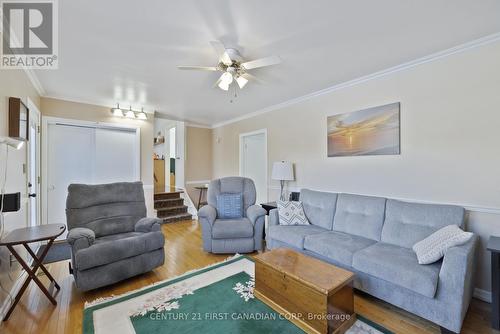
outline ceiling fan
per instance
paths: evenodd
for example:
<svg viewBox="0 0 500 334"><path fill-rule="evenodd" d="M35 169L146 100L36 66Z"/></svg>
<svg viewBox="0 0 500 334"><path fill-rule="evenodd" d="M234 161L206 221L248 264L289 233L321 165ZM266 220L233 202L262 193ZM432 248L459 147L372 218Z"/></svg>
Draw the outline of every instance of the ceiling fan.
<svg viewBox="0 0 500 334"><path fill-rule="evenodd" d="M227 91L231 83L236 82L241 90L250 80L254 80L258 81L258 79L252 75L248 73L248 70L259 68L272 65L279 64L281 61L280 57L276 56L272 56L249 61L243 60L237 49L231 48L226 48L222 42L218 41L212 41L211 44L219 58L216 66L176 66L182 70L193 70L216 71L223 72L213 87L217 86L221 89Z"/></svg>

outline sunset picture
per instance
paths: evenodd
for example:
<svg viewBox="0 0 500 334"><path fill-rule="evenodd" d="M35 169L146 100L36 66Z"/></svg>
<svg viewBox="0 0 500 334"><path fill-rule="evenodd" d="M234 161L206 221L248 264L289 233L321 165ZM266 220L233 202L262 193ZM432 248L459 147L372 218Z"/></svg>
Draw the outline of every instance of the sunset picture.
<svg viewBox="0 0 500 334"><path fill-rule="evenodd" d="M400 102L390 104L352 112L327 117L328 140L327 147L329 157L344 156L375 155L393 155L400 154Z"/></svg>

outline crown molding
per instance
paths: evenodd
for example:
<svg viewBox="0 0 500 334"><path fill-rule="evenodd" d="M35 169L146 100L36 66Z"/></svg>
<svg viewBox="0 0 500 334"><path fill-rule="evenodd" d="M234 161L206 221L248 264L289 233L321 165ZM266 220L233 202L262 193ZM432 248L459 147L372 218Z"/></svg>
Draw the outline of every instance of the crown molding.
<svg viewBox="0 0 500 334"><path fill-rule="evenodd" d="M22 69L25 73L37 92L40 97L41 97L45 95L45 91L35 72L31 69L24 66L23 65ZM16 41L18 41L18 39L14 32L10 32L10 37ZM2 34L2 39L0 42L5 41L6 41L6 34Z"/></svg>
<svg viewBox="0 0 500 334"><path fill-rule="evenodd" d="M364 76L338 84L326 88L318 91L295 98L273 105L264 108L235 118L213 124L212 129L217 128L251 118L276 110L280 109L306 101L319 96L364 83L368 81L380 78L397 72L404 71L423 64L441 59L449 56L467 51L482 46L500 41L500 32L498 32L451 48L438 52L392 67Z"/></svg>
<svg viewBox="0 0 500 334"><path fill-rule="evenodd" d="M36 74L33 70L27 68L23 68L23 69L40 97L43 97L45 94L46 93L44 88L39 80L37 75Z"/></svg>
<svg viewBox="0 0 500 334"><path fill-rule="evenodd" d="M199 124L197 123L187 122L184 124L188 127L200 128L207 129L212 129L212 126L208 125Z"/></svg>

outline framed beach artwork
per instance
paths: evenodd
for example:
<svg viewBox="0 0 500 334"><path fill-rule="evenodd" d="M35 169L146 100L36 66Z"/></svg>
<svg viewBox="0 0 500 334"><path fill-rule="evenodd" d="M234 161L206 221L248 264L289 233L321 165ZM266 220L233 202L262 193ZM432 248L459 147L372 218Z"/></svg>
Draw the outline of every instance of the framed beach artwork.
<svg viewBox="0 0 500 334"><path fill-rule="evenodd" d="M357 111L327 117L327 147L328 157L349 156L376 155L396 155L400 154L400 102L390 104Z"/></svg>

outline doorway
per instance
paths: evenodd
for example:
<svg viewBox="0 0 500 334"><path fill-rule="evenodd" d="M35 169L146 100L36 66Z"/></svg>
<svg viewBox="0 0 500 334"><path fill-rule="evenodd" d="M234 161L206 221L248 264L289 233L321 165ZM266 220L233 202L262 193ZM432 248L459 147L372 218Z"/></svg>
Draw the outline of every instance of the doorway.
<svg viewBox="0 0 500 334"><path fill-rule="evenodd" d="M267 129L263 129L252 132L240 134L240 176L246 177L251 179L254 181L256 189L256 204L264 203L268 200L267 177Z"/></svg>
<svg viewBox="0 0 500 334"><path fill-rule="evenodd" d="M184 122L165 119L160 117L155 117L154 132L155 130L154 147L154 189L155 193L162 193L184 188L184 170L185 148L185 126Z"/></svg>
<svg viewBox="0 0 500 334"><path fill-rule="evenodd" d="M26 154L27 156L27 174L27 180L28 208L28 226L36 226L41 224L41 211L40 190L41 186L40 181L40 151L41 147L40 142L40 112L34 103L28 98L29 120L29 131Z"/></svg>

